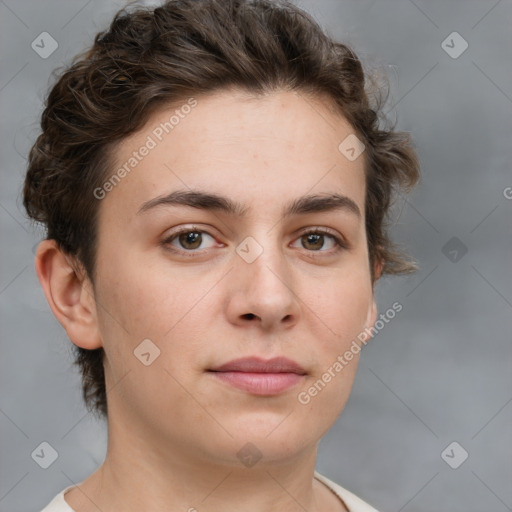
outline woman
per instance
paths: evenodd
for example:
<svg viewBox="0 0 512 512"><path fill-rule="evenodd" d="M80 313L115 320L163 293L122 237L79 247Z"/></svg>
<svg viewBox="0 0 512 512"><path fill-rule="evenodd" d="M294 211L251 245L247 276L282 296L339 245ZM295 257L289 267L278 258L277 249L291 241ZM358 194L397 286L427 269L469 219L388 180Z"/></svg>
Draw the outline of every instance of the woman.
<svg viewBox="0 0 512 512"><path fill-rule="evenodd" d="M31 218L44 224L48 234L36 251L36 271L51 309L76 348L76 362L82 371L84 403L108 423L108 449L104 463L84 481L61 491L43 511L218 511L228 507L242 511L373 511L370 505L315 471L318 443L345 407L355 375L360 349L369 339L378 316L373 287L381 275L414 271L414 264L393 245L385 230L386 215L395 192L412 187L419 178L418 160L406 134L379 128L379 104L369 101L375 94L353 50L329 38L305 12L286 2L184 0L168 2L157 8L118 13L107 31L62 74L50 92L42 119L42 132L31 151L24 190L24 204Z"/></svg>

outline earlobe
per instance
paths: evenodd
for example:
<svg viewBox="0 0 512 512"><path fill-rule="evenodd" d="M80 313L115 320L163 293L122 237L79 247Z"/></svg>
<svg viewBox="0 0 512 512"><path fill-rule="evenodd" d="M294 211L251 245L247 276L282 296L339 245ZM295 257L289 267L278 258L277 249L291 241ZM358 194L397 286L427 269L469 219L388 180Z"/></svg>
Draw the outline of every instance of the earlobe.
<svg viewBox="0 0 512 512"><path fill-rule="evenodd" d="M375 298L372 298L371 305L369 309L365 325L366 331L364 332L368 332L374 326L378 316L378 308L376 303Z"/></svg>
<svg viewBox="0 0 512 512"><path fill-rule="evenodd" d="M89 280L85 277L80 278L71 263L70 256L66 255L58 246L55 240L43 240L38 246L35 258L35 266L36 272L52 312L66 331L70 340L76 345L85 349L95 349L102 346L101 338L99 334L94 293Z"/></svg>
<svg viewBox="0 0 512 512"><path fill-rule="evenodd" d="M380 279L384 265L384 263L381 257L379 255L376 259L374 266L374 279L372 285L373 288L375 284L379 279Z"/></svg>

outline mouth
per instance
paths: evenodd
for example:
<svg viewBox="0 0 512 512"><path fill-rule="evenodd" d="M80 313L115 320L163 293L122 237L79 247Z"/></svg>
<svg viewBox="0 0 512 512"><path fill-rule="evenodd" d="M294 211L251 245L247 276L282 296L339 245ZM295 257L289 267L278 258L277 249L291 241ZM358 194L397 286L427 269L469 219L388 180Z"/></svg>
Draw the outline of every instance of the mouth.
<svg viewBox="0 0 512 512"><path fill-rule="evenodd" d="M304 379L307 373L298 363L287 358L282 357L278 357L268 360L264 360L257 357L249 357L247 358L237 359L208 370L209 373L216 378L231 386L255 395L266 396L271 396L279 394L295 386Z"/></svg>

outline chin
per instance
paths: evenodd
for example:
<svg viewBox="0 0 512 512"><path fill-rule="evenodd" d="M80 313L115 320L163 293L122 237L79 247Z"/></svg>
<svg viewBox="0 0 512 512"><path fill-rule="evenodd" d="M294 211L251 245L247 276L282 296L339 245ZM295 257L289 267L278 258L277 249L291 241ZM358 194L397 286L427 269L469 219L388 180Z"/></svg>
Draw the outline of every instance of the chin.
<svg viewBox="0 0 512 512"><path fill-rule="evenodd" d="M299 456L306 450L317 444L320 437L320 431L317 439L310 425L306 426L297 423L293 413L287 419L285 415L272 415L267 416L268 421L265 421L265 417L240 419L234 424L223 424L227 431L233 434L232 438L227 435L222 435L212 450L218 459L219 453L225 454L225 462L239 465L246 456L250 459L258 459L258 465L268 464L272 465L289 462Z"/></svg>

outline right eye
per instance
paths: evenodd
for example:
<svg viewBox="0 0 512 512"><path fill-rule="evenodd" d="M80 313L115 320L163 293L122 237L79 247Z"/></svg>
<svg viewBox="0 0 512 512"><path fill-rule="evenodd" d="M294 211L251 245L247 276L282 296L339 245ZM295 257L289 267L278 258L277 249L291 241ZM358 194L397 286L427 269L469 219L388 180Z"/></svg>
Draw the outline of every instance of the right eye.
<svg viewBox="0 0 512 512"><path fill-rule="evenodd" d="M202 244L208 241L208 238L215 243L215 239L205 231L193 227L182 229L172 234L164 239L161 244L172 251L183 252L198 252ZM215 246L210 242L210 247L204 247L201 249L206 249Z"/></svg>

